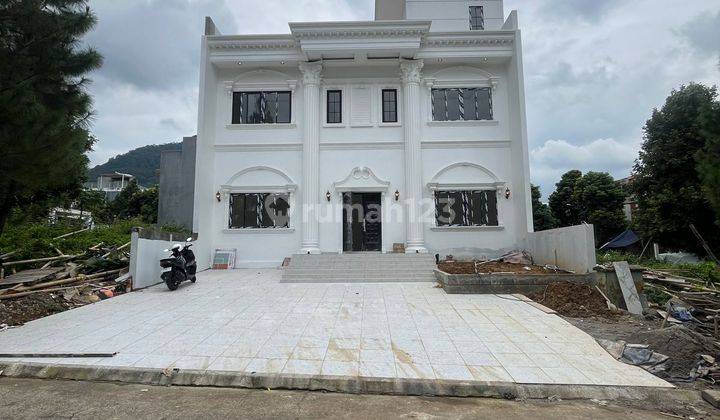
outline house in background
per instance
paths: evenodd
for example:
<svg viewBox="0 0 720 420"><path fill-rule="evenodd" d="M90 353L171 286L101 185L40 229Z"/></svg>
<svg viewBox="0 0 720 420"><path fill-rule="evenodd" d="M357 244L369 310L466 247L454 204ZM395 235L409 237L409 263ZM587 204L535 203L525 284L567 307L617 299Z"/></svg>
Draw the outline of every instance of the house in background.
<svg viewBox="0 0 720 420"><path fill-rule="evenodd" d="M196 136L183 137L180 150L169 150L161 152L159 173L158 224L179 226L192 230L193 217L194 195L195 182Z"/></svg>
<svg viewBox="0 0 720 420"><path fill-rule="evenodd" d="M532 228L521 40L516 11L505 17L502 0L377 0L374 21L289 23L290 35L223 35L207 17L202 45L193 229L199 236L196 250L201 267L209 266L213 249L237 249L237 266L275 266L292 254L375 252L435 253L462 256L495 256L520 244Z"/></svg>
<svg viewBox="0 0 720 420"><path fill-rule="evenodd" d="M106 200L110 201L114 200L117 196L131 181L135 179L133 175L117 172L112 172L108 173L102 174L97 178L96 182L88 182L84 184L85 188L104 192Z"/></svg>

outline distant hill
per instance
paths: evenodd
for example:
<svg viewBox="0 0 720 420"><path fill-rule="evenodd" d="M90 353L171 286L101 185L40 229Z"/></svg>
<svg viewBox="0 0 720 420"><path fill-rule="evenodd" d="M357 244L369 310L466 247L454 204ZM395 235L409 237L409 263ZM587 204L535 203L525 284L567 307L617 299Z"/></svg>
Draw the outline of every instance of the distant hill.
<svg viewBox="0 0 720 420"><path fill-rule="evenodd" d="M91 168L88 173L88 181L95 181L100 174L115 171L130 174L136 177L139 184L143 186L151 186L158 183L157 173L160 163L160 156L162 151L175 150L181 150L182 146L181 142L156 145L151 145L138 148L112 158L106 163Z"/></svg>

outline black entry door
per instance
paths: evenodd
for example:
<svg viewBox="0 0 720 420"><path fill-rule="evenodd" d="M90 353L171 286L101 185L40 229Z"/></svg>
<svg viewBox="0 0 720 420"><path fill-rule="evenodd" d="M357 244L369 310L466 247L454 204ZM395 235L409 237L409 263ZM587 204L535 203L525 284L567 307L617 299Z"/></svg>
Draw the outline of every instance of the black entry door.
<svg viewBox="0 0 720 420"><path fill-rule="evenodd" d="M380 251L382 242L381 221L381 193L359 193L347 192L343 194L343 249L345 252L352 251Z"/></svg>

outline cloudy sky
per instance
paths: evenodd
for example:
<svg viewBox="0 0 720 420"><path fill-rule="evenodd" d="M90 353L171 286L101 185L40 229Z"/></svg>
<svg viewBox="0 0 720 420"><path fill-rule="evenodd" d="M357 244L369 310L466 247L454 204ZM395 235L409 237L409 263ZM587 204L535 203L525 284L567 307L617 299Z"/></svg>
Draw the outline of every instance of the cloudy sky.
<svg viewBox="0 0 720 420"><path fill-rule="evenodd" d="M505 0L506 15L511 9L518 9L523 34L531 173L532 182L540 185L545 201L561 174L570 169L607 171L619 179L629 173L642 139L642 127L654 107L659 107L672 89L692 81L720 85L720 1L713 0ZM287 21L369 20L373 18L373 0L91 0L90 4L100 20L86 40L105 56L105 66L92 75L96 114L93 131L99 141L90 157L93 164L103 163L110 157L143 145L172 142L196 132L199 47L204 15L212 16L222 33L288 33Z"/></svg>

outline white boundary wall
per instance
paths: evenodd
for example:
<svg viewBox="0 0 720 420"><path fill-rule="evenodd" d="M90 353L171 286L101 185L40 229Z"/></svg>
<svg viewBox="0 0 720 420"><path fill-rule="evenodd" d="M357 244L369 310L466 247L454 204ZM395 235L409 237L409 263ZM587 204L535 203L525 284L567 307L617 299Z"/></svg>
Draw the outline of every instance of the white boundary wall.
<svg viewBox="0 0 720 420"><path fill-rule="evenodd" d="M173 242L164 240L157 240L140 238L138 231L133 231L131 237L131 247L130 270L133 282L133 289L138 289L147 287L161 282L161 268L158 261L163 258L167 258L169 254L163 250L170 248Z"/></svg>
<svg viewBox="0 0 720 420"><path fill-rule="evenodd" d="M579 225L529 233L523 245L524 249L532 255L534 263L540 265L550 264L580 274L592 272L596 262L594 229L592 224Z"/></svg>

